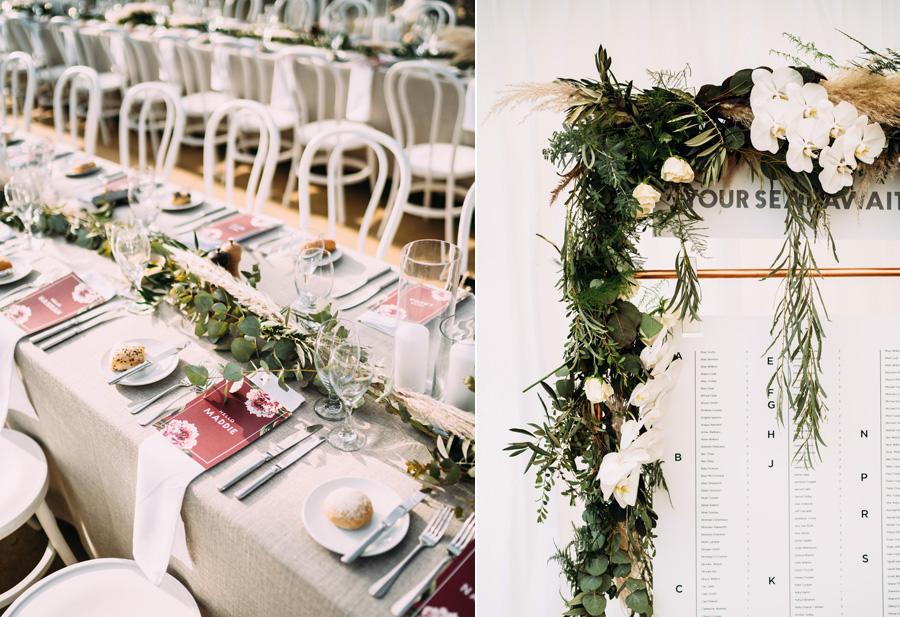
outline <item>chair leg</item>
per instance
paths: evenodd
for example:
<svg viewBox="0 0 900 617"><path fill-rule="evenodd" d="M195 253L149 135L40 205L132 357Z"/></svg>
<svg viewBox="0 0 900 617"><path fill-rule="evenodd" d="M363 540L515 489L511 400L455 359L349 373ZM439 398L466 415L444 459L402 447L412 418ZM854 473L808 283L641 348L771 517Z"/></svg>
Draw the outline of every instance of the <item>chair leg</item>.
<svg viewBox="0 0 900 617"><path fill-rule="evenodd" d="M298 142L295 137L295 143L291 160L289 174L285 187L282 202L282 207L288 207L290 203L293 190L293 188L298 181L297 176L297 169L301 155L301 149ZM299 203L299 196L298 198L298 205Z"/></svg>
<svg viewBox="0 0 900 617"><path fill-rule="evenodd" d="M368 177L370 192L374 191L377 174L376 173L376 159L374 151L370 148L367 148L367 161Z"/></svg>
<svg viewBox="0 0 900 617"><path fill-rule="evenodd" d="M46 502L42 502L35 512L35 514L39 521L51 544L67 566L77 563L77 560L61 533L57 525L56 520L52 512L46 504Z"/></svg>
<svg viewBox="0 0 900 617"><path fill-rule="evenodd" d="M345 189L343 162L343 156L338 165L336 189L337 193L336 204L336 219L338 224L342 226L346 224Z"/></svg>
<svg viewBox="0 0 900 617"><path fill-rule="evenodd" d="M446 184L445 201L445 241L451 244L455 244L456 240L454 230L454 196L454 184L449 180Z"/></svg>
<svg viewBox="0 0 900 617"><path fill-rule="evenodd" d="M110 139L109 130L107 124L107 119L101 116L99 123L100 134L101 138L101 143L105 145L109 144L109 137Z"/></svg>
<svg viewBox="0 0 900 617"><path fill-rule="evenodd" d="M393 171L391 177L391 185L387 201L386 200L384 213L378 228L377 235L379 239L382 237L392 210L395 205L395 201L399 188L399 165L395 162L393 167Z"/></svg>

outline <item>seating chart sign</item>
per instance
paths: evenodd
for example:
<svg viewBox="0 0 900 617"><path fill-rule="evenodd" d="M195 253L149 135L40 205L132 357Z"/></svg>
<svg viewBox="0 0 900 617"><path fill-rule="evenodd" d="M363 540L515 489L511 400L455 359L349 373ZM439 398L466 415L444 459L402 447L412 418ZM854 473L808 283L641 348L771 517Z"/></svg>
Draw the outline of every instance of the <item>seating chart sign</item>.
<svg viewBox="0 0 900 617"><path fill-rule="evenodd" d="M659 522L654 583L656 616L829 616L900 615L900 336L860 337L860 318L836 317L827 324L828 337L823 356L823 384L828 396L828 414L822 430L826 445L812 470L796 459L789 417L782 426L775 417L775 389L766 387L776 363L771 351L767 353L769 317L705 318L698 334L684 336L679 348L685 362L677 387L669 394L664 425L668 445L663 465L670 492L655 496Z"/></svg>

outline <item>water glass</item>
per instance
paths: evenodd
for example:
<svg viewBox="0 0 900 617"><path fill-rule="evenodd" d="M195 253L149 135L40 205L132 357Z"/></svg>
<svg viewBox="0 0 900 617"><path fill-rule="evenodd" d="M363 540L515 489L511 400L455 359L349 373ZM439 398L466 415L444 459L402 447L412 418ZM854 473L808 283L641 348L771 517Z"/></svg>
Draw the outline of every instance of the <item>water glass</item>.
<svg viewBox="0 0 900 617"><path fill-rule="evenodd" d="M468 380L475 376L475 319L458 320L453 315L442 322L440 328L443 341L441 352L436 361L435 378L435 397L463 410L475 411L475 394L469 387Z"/></svg>
<svg viewBox="0 0 900 617"><path fill-rule="evenodd" d="M356 362L360 357L359 340L354 328L348 323L332 319L323 324L318 333L314 347L314 363L320 380L328 392L327 398L320 399L314 406L314 412L325 420L336 421L344 418L344 406L331 380L331 374L328 370L333 351L340 346L349 346L356 351Z"/></svg>
<svg viewBox="0 0 900 617"><path fill-rule="evenodd" d="M135 220L140 224L149 229L155 222L160 213L161 208L157 195L157 183L155 178L152 174L136 172L129 175L128 184L128 201Z"/></svg>
<svg viewBox="0 0 900 617"><path fill-rule="evenodd" d="M294 282L298 297L294 306L301 312L308 313L314 313L324 306L331 294L334 282L334 268L330 257L330 253L323 248L306 246L300 250L294 262Z"/></svg>
<svg viewBox="0 0 900 617"><path fill-rule="evenodd" d="M40 210L38 202L39 197L35 178L28 169L21 169L14 173L4 188L4 198L23 225L27 240L29 253L36 250L33 228L40 214Z"/></svg>
<svg viewBox="0 0 900 617"><path fill-rule="evenodd" d="M339 345L331 355L329 366L326 372L337 375L333 383L337 384L336 389L346 411L343 422L329 432L327 439L330 444L341 451L356 451L365 446L367 440L366 435L357 429L352 423L352 413L355 408L360 406L375 376L373 368L367 363L359 361L354 362L353 350L348 345Z"/></svg>
<svg viewBox="0 0 900 617"><path fill-rule="evenodd" d="M128 283L135 291L139 290L145 269L151 258L151 247L149 237L146 230L143 226L130 223L110 223L107 228L108 238L112 254L123 275ZM139 293L131 293L131 298L139 299Z"/></svg>

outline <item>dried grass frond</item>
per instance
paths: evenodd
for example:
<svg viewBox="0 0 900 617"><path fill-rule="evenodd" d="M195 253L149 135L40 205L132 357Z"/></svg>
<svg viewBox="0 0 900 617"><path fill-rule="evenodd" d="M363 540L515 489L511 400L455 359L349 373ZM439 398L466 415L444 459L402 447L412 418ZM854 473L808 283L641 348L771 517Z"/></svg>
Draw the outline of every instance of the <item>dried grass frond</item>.
<svg viewBox="0 0 900 617"><path fill-rule="evenodd" d="M862 113L867 115L870 121L893 127L900 127L900 74L886 75L877 75L864 70L847 70L826 81L822 82L832 102L837 103L843 100L852 104Z"/></svg>
<svg viewBox="0 0 900 617"><path fill-rule="evenodd" d="M507 86L501 93L501 97L494 105L489 113L489 117L496 113L507 111L524 105L528 106L530 112L544 111L565 112L573 105L584 100L577 88L570 84L560 81L545 83L526 83Z"/></svg>
<svg viewBox="0 0 900 617"><path fill-rule="evenodd" d="M753 118L753 114L751 108L747 105L732 103L721 103L716 109L717 113L723 117L734 121L746 127L751 125Z"/></svg>

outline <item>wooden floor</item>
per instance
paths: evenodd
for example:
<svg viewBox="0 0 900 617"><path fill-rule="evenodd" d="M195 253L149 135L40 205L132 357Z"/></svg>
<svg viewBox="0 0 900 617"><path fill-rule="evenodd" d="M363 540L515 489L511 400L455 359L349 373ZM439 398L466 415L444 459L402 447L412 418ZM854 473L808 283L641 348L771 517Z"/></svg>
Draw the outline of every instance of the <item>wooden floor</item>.
<svg viewBox="0 0 900 617"><path fill-rule="evenodd" d="M444 232L442 219L428 220L405 214L387 256L388 262L399 264L400 251L405 244L416 239L443 238ZM347 188L346 192L347 226L338 228L336 241L340 244L356 246L359 225L370 195L368 181ZM171 180L174 184L202 191L202 149L198 147L182 146ZM280 205L288 176L288 163L280 164L274 179L270 198L265 209L266 213L296 226L299 222L296 191L292 195L291 205L286 208ZM325 231L327 219L327 209L324 188L313 186L311 197L313 227ZM112 122L109 127L111 136L110 143L104 144L98 135L97 155L119 162L118 129ZM36 121L32 126L32 133L53 136L52 119L48 113L36 112ZM384 209L379 209L370 236L366 242L366 252L373 253L379 241L375 235ZM475 241L470 237L468 269L471 277L475 275ZM241 183L249 172L249 165L245 168L236 182ZM136 152L136 145L132 143L132 152Z"/></svg>

